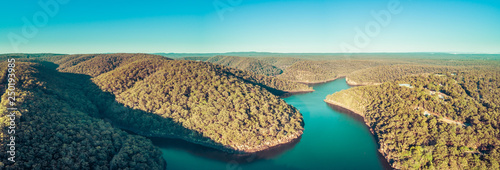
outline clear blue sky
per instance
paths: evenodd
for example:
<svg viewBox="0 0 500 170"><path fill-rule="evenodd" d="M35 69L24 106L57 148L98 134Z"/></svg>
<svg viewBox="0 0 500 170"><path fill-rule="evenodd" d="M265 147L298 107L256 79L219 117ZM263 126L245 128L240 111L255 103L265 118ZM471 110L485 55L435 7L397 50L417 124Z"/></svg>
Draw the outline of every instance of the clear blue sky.
<svg viewBox="0 0 500 170"><path fill-rule="evenodd" d="M380 31L374 36L369 38L369 42L357 47L353 39L357 36L356 27L364 32L366 24L378 21L372 16L371 11L388 10L387 4L392 0L352 0L348 1L326 0L210 0L203 1L185 0L134 1L128 0L115 1L93 0L70 0L65 4L58 4L59 8L55 13L47 13L37 1L12 1L0 1L0 53L20 52L29 53L39 52L68 53L142 52L148 53L157 52L167 52L186 53L259 51L264 52L308 52L331 53L346 52L340 47L343 43L356 47L357 52L453 52L500 53L500 0L440 0L400 0L401 13L391 14L391 22L377 30L372 27L371 31ZM38 32L33 32L24 20L34 25ZM219 13L213 2L226 12ZM57 0L40 0L40 2L57 2Z"/></svg>

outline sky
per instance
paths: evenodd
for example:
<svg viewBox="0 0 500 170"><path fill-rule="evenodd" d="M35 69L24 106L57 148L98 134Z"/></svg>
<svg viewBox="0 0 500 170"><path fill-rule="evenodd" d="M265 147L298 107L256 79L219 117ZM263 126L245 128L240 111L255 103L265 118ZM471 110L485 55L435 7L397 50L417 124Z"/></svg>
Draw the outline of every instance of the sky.
<svg viewBox="0 0 500 170"><path fill-rule="evenodd" d="M127 0L116 1L94 0L37 0L32 1L0 1L0 53L115 53L119 52L134 53L211 53L256 51L261 52L296 53L323 53L416 52L485 53L500 53L500 1L496 0L358 0L343 1L337 0L180 0L137 1Z"/></svg>

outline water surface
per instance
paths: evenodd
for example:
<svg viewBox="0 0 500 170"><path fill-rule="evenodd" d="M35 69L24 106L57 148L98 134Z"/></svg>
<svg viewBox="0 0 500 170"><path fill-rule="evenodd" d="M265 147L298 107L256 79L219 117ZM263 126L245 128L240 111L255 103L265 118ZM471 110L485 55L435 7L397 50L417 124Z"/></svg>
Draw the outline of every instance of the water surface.
<svg viewBox="0 0 500 170"><path fill-rule="evenodd" d="M159 146L163 152L163 156L167 161L167 169L178 169L195 170L204 169L237 170L260 170L271 169L275 170L288 169L293 170L326 169L383 169L376 150L377 146L371 134L364 124L345 114L335 111L323 101L326 96L335 92L349 88L344 79L339 79L334 81L318 85L314 85L315 92L310 93L293 95L284 99L288 103L298 108L303 115L305 123L305 128L303 136L299 139L290 144L278 147L266 152L248 155L232 155L213 149L193 144L179 140L167 139L152 139L155 145Z"/></svg>

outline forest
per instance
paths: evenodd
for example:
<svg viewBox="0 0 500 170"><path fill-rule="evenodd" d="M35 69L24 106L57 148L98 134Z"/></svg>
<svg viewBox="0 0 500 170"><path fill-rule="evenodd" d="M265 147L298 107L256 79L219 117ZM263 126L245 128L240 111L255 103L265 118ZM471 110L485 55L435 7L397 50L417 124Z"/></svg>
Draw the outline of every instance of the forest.
<svg viewBox="0 0 500 170"><path fill-rule="evenodd" d="M500 62L497 55L477 54L458 54L436 53L382 53L352 54L348 55L344 54L319 54L299 53L295 54L279 53L250 53L194 54L169 54L163 56L174 57L179 60L183 60L206 61L254 73L258 75L272 76L282 80L310 84L320 83L330 81L340 77L347 77L349 85L369 85L378 84L398 78L410 75L437 72L453 71L466 69L485 70L489 68L495 68Z"/></svg>
<svg viewBox="0 0 500 170"><path fill-rule="evenodd" d="M149 139L124 132L120 129L130 130L144 136L173 137L231 152L245 153L258 151L290 141L301 136L304 126L302 116L296 108L287 104L277 96L288 91L312 90L309 86L206 62L179 60L173 60L161 56L145 54L115 54L43 55L39 57L17 56L13 54L8 57L16 57L18 88L16 92L19 108L23 108L16 117L19 122L19 128L23 130L16 133L16 141L24 145L17 151L24 154L15 159L20 163L1 162L0 167L11 169L44 169L55 167L66 169L164 169L166 164L158 148L153 145ZM2 100L1 112L2 132L1 136L2 160L7 160L6 146L9 135L5 134L8 130L9 119L6 115L7 97L4 93ZM6 63L2 62L1 88L6 86Z"/></svg>
<svg viewBox="0 0 500 170"><path fill-rule="evenodd" d="M113 95L100 94L96 102L101 103L105 109L100 111L104 117L111 119L115 123L121 126L127 126L140 134L148 136L176 137L197 143L203 144L232 152L249 152L261 150L273 145L277 145L276 141L285 141L293 139L301 135L303 128L302 118L298 110L287 104L276 95L281 94L286 91L305 90L312 90L305 85L230 68L205 62L173 60L160 56L140 54L107 54L103 55L72 55L60 59L56 59L55 63L59 64L58 71L90 75L94 83L103 91L108 92ZM87 93L94 94L100 92L87 91Z"/></svg>
<svg viewBox="0 0 500 170"><path fill-rule="evenodd" d="M496 70L484 71L470 69L465 71L449 72L439 72L423 75L416 75L404 77L378 85L356 87L327 96L326 102L349 109L363 116L365 121L374 134L379 144L379 149L393 167L397 169L499 169L500 153L500 123L498 118L500 114L500 101L498 97L500 93L500 71Z"/></svg>
<svg viewBox="0 0 500 170"><path fill-rule="evenodd" d="M319 83L345 76L349 82L379 84L356 87L327 96L326 102L349 109L363 116L379 144L379 150L395 169L499 169L500 122L498 118L500 111L499 60L491 60L491 55L407 54L360 54L351 56L337 55L243 53L241 57L216 55L164 54L168 56L176 56L175 60L164 56L147 54L2 54L0 58L16 58L18 71L16 96L20 110L16 116L20 129L15 139L24 145L19 148L19 163L0 162L0 169L45 169L53 167L68 169L164 169L166 165L159 149L143 136L177 138L232 153L247 153L260 151L292 140L302 135L305 123L299 110L285 102L279 96L292 92L308 92L314 90L306 83ZM3 92L0 108L2 113L1 158L7 161L6 146L8 139L7 95ZM0 88L6 89L6 62L1 62ZM139 135L129 134L120 129L132 131Z"/></svg>
<svg viewBox="0 0 500 170"><path fill-rule="evenodd" d="M476 60L454 61L445 61L435 60L433 61L419 61L415 63L405 64L387 65L383 65L360 70L350 73L347 77L352 84L378 84L390 81L396 80L399 78L414 75L426 74L438 72L457 72L470 70L474 70L479 71L483 70L485 71L498 69L498 65L500 65L500 62L493 60Z"/></svg>
<svg viewBox="0 0 500 170"><path fill-rule="evenodd" d="M17 130L15 134L15 140L18 144L15 162L6 161L9 156L6 150L6 143L10 141L7 129L10 123L6 108L8 107L7 93L2 95L0 109L2 115L0 119L2 131L0 133L0 160L0 169L51 169L55 167L65 169L165 169L166 165L158 148L152 144L150 140L140 136L132 135L113 127L110 123L96 117L99 113L96 106L81 89L86 85L85 79L78 75L61 73L37 63L16 61L16 107L20 108L20 112L16 110ZM6 84L5 76L7 67L3 67L6 62L2 62L2 87Z"/></svg>
<svg viewBox="0 0 500 170"><path fill-rule="evenodd" d="M214 56L205 61L209 62L238 69L252 72L258 74L269 76L273 76L281 74L284 71L272 65L266 63L262 61L255 58L245 57L223 56Z"/></svg>
<svg viewBox="0 0 500 170"><path fill-rule="evenodd" d="M324 82L338 78L346 76L350 73L358 70L372 67L385 64L392 64L392 61L388 61L384 62L373 60L316 60L318 61L310 60L300 61L295 63L286 69L283 74L278 75L277 77L283 79L297 82L310 83L317 83Z"/></svg>

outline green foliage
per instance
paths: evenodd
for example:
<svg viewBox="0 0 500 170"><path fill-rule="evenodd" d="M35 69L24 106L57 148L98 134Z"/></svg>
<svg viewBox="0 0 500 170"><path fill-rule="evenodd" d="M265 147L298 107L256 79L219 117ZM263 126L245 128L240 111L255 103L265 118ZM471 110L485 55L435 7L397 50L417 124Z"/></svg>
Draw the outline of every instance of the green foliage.
<svg viewBox="0 0 500 170"><path fill-rule="evenodd" d="M105 91L113 93L117 101L127 107L155 114L181 125L190 131L166 127L163 121L147 115L113 109L106 111L106 116L111 118L121 124L130 126L144 134L149 132L153 136L164 136L169 135L178 136L185 139L211 145L222 145L233 150L248 151L262 146L257 143L272 143L279 139L285 139L299 136L303 129L303 122L301 114L293 107L287 104L281 99L249 80L236 75L248 76L244 72L204 62L156 59L141 59L94 78L94 82ZM201 140L205 138L211 139L207 141Z"/></svg>
<svg viewBox="0 0 500 170"><path fill-rule="evenodd" d="M17 145L15 163L7 161L6 145L9 141L7 132L9 123L6 115L7 94L2 95L0 109L3 115L0 117L1 127L0 157L1 161L0 169L133 169L164 169L167 163L162 159L160 150L152 144L150 140L143 137L128 134L111 126L111 124L92 116L99 115L99 111L96 105L89 100L86 92L81 89L88 88L88 83L84 83L86 79L74 74L64 74L35 63L16 62L16 79L18 83L16 87L16 104L20 111L16 115L16 130L15 137Z"/></svg>
<svg viewBox="0 0 500 170"><path fill-rule="evenodd" d="M83 55L73 55L65 56L55 62L56 64L60 64L58 70L62 72L69 72L73 73L86 74L94 77L112 70L118 67L123 64L127 64L128 63L139 59L148 58L157 58L168 59L161 56L145 54L101 54L97 55L91 54L85 54Z"/></svg>
<svg viewBox="0 0 500 170"><path fill-rule="evenodd" d="M252 72L258 74L269 76L273 76L281 74L283 71L280 69L272 65L266 63L262 61L255 58L244 57L224 56L216 56L208 59L207 61L213 63L234 68Z"/></svg>
<svg viewBox="0 0 500 170"><path fill-rule="evenodd" d="M301 57L285 56L287 57L261 57L257 58L258 60L263 61L263 62L274 66L282 70L284 70L295 63L299 61L308 60Z"/></svg>
<svg viewBox="0 0 500 170"><path fill-rule="evenodd" d="M440 65L384 65L365 69L356 71L348 75L349 80L357 83L364 84L374 84L387 82L396 80L400 78L412 75L416 75L434 73L458 72L461 71L474 69L477 70L486 70L495 69L495 66L486 66L476 67L477 62L465 62L461 63L453 63L460 66L447 66L454 64Z"/></svg>
<svg viewBox="0 0 500 170"><path fill-rule="evenodd" d="M363 69L383 64L393 63L388 61L387 63L375 61L363 60L321 60L317 61L302 61L296 62L291 66L286 69L283 74L276 76L282 79L289 80L297 82L314 83L323 82L335 79L339 77L345 76L350 73L356 70Z"/></svg>
<svg viewBox="0 0 500 170"><path fill-rule="evenodd" d="M181 60L170 60L166 58L149 55L141 56L118 54L106 55L73 55L55 62L60 64L59 70L90 75L94 77L93 82L103 90L114 95L104 95L92 90L87 92L95 103L100 103L100 116L106 117L121 126L131 129L140 134L150 136L176 137L185 139L189 141L234 151L256 151L288 141L301 135L303 130L303 121L302 116L297 109L287 104L271 92L278 93L288 90L310 90L311 88L305 85L205 62L201 62ZM102 65L104 61L110 65Z"/></svg>
<svg viewBox="0 0 500 170"><path fill-rule="evenodd" d="M326 101L334 101L349 107L364 107L363 112L367 123L373 130L375 136L377 136L381 151L395 169L497 169L500 158L500 118L500 71L481 71L471 70L454 73L433 74L407 77L394 81L375 86L358 87L336 93L328 96ZM344 100L345 96L357 99L365 99L364 102ZM439 98L436 93L430 93L434 90L438 90L445 97ZM398 84L411 84L414 88L403 87ZM424 110L432 114L428 116L423 115Z"/></svg>

